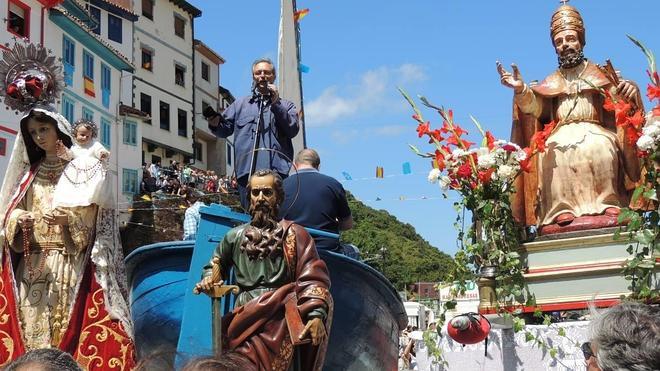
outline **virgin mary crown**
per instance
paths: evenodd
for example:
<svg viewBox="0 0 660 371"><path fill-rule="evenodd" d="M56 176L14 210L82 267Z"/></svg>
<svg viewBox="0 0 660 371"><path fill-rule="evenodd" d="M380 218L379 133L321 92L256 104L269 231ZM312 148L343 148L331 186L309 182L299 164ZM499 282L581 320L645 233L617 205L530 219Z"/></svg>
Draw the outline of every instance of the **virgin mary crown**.
<svg viewBox="0 0 660 371"><path fill-rule="evenodd" d="M585 38L585 29L583 20L578 10L574 7L564 3L552 14L550 29L551 27L551 38L554 45L554 38L559 32L567 30L572 30L577 32L582 47L584 47L586 43Z"/></svg>

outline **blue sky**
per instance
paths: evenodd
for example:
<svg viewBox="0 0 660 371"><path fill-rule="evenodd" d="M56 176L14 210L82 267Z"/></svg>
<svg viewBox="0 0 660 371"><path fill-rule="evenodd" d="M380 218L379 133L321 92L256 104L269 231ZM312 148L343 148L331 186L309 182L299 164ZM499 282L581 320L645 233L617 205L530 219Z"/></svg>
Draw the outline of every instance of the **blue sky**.
<svg viewBox="0 0 660 371"><path fill-rule="evenodd" d="M453 109L457 122L476 134L468 115L473 115L498 138L509 139L512 91L500 85L494 62L517 63L525 80L541 80L557 66L549 34L549 20L560 2L549 0L540 1L508 0L491 1L429 0L401 1L297 0L298 9L309 8L311 13L301 21L302 62L312 70L302 77L307 120L307 144L321 153L321 171L340 180L344 170L354 178L374 177L376 166L384 166L386 179L344 181L345 187L370 206L388 211L400 220L411 224L433 245L450 254L456 251L455 213L449 200L440 199L441 189L425 180L430 164L408 150L408 143L430 149L417 137L410 110L395 89L399 85L411 93L427 96L431 101ZM192 0L204 13L195 21L195 35L225 58L227 63L221 67L221 84L238 97L249 93L251 61L259 57L269 57L276 61L280 1L248 0L234 1ZM660 55L657 25L660 4L657 0L611 1L575 0L569 3L581 10L587 28L585 56L599 64L609 58L625 77L646 87L646 61L642 53L624 36L631 33ZM411 162L413 175L386 177L400 173L403 162ZM440 122L432 112L424 111L433 124Z"/></svg>

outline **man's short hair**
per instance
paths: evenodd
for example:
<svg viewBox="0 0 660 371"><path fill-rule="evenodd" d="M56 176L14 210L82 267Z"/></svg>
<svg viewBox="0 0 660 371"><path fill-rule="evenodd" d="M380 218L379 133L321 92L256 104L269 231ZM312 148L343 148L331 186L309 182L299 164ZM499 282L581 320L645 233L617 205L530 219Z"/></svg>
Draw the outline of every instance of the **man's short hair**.
<svg viewBox="0 0 660 371"><path fill-rule="evenodd" d="M320 158L317 152L313 149L308 148L303 150L299 151L295 158L295 163L300 164L304 164L309 165L319 170L320 162Z"/></svg>
<svg viewBox="0 0 660 371"><path fill-rule="evenodd" d="M270 64L273 70L273 76L276 77L277 75L275 66L273 62L270 58L263 57L255 60L252 64L252 71L253 71L256 65L260 63L266 63Z"/></svg>
<svg viewBox="0 0 660 371"><path fill-rule="evenodd" d="M602 314L597 314L591 325L591 339L596 351L595 355L599 366L603 371L617 371L621 370L638 371L647 371L660 370L660 309L649 305L630 302L626 302L611 308Z"/></svg>
<svg viewBox="0 0 660 371"><path fill-rule="evenodd" d="M4 370L7 371L14 371L40 369L46 371L82 371L82 369L76 362L71 355L56 348L46 348L42 349L34 349L24 354L7 366Z"/></svg>

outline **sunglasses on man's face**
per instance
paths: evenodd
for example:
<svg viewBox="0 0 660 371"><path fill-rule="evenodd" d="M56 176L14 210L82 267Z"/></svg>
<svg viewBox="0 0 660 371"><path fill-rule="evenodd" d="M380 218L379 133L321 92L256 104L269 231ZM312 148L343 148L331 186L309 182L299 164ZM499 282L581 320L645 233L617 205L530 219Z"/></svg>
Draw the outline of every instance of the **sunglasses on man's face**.
<svg viewBox="0 0 660 371"><path fill-rule="evenodd" d="M593 351L592 351L590 342L586 342L582 344L581 349L584 356L585 360L589 360L589 358L594 357Z"/></svg>
<svg viewBox="0 0 660 371"><path fill-rule="evenodd" d="M273 189L269 188L253 188L251 191L251 195L254 197L258 197L262 192L266 198L272 196L273 192Z"/></svg>

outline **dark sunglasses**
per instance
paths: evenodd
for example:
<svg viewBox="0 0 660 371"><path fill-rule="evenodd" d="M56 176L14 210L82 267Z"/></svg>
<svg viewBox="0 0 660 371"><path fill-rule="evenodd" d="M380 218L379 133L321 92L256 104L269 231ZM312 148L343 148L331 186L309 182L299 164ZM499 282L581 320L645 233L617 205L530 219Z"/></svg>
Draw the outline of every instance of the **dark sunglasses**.
<svg viewBox="0 0 660 371"><path fill-rule="evenodd" d="M263 193L265 197L269 197L272 196L273 192L273 189L269 188L262 188L264 189L254 188L256 189L251 189L251 194L254 198L255 197L259 196L260 193Z"/></svg>
<svg viewBox="0 0 660 371"><path fill-rule="evenodd" d="M595 357L591 348L591 346L590 342L586 342L582 344L581 349L584 356L585 360L589 360L589 358L594 357Z"/></svg>

